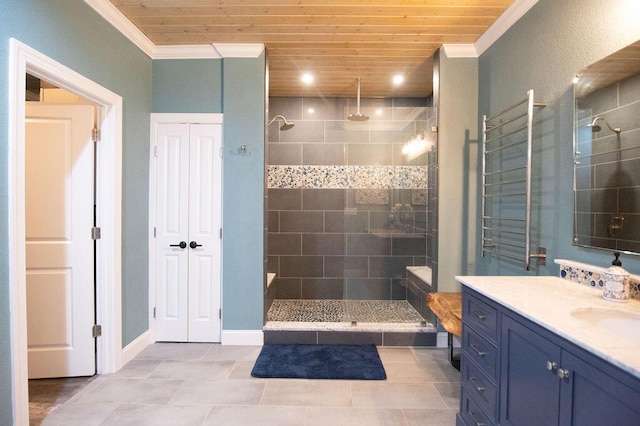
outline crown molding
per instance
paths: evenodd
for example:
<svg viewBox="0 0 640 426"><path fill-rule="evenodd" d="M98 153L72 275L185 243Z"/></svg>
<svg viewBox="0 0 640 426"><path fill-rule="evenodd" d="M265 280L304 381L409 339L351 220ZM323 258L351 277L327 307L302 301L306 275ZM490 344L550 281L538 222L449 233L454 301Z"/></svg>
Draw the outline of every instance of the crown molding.
<svg viewBox="0 0 640 426"><path fill-rule="evenodd" d="M516 0L489 28L475 43L475 47L478 57L490 47L509 29L536 4L539 0Z"/></svg>
<svg viewBox="0 0 640 426"><path fill-rule="evenodd" d="M213 47L222 58L256 58L261 55L264 50L264 44L246 44L224 43L220 43L216 44L213 44Z"/></svg>
<svg viewBox="0 0 640 426"><path fill-rule="evenodd" d="M109 23L119 31L146 54L153 59L156 48L155 44L148 39L138 28L111 3L107 0L83 0Z"/></svg>
<svg viewBox="0 0 640 426"><path fill-rule="evenodd" d="M443 44L442 46L448 58L475 58L479 56L476 48L475 44Z"/></svg>
<svg viewBox="0 0 640 426"><path fill-rule="evenodd" d="M236 44L190 45L157 46L108 0L83 0L102 17L113 26L152 59L184 59L207 58L241 57L252 58L258 57L264 50L264 44Z"/></svg>
<svg viewBox="0 0 640 426"><path fill-rule="evenodd" d="M168 46L155 46L155 52L151 59L208 59L212 58L216 59L221 57L217 50L211 45L172 45Z"/></svg>

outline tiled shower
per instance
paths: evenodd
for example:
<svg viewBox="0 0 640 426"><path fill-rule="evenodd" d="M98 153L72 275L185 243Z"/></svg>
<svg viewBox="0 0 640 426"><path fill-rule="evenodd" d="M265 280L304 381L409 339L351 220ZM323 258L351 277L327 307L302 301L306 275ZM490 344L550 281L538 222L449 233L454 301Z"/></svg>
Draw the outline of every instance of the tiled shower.
<svg viewBox="0 0 640 426"><path fill-rule="evenodd" d="M433 271L437 267L436 205L436 154L435 111L428 98L361 99L361 112L371 118L366 122L352 122L345 118L355 110L355 100L350 98L270 98L269 103L269 118L281 115L296 126L281 131L282 120L277 120L268 127L267 160L267 272L276 274L267 290L265 310L270 308L273 301L298 299L310 303L314 301L407 301L427 322L433 322L432 314L425 305L427 286L407 280L406 266L429 266Z"/></svg>

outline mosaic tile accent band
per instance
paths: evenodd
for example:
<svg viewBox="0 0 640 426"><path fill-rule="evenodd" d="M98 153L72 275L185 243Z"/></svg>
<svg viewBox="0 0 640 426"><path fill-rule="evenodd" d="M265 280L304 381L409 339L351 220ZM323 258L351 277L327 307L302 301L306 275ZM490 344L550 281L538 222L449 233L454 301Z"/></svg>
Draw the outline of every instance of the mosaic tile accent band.
<svg viewBox="0 0 640 426"><path fill-rule="evenodd" d="M555 263L560 265L560 277L576 283L596 288L602 289L604 285L604 272L605 268L560 259L556 259ZM629 279L630 281L630 298L640 301L640 276L631 274Z"/></svg>
<svg viewBox="0 0 640 426"><path fill-rule="evenodd" d="M293 189L297 188L310 189L427 189L427 166L330 166L270 165L268 169L268 188Z"/></svg>

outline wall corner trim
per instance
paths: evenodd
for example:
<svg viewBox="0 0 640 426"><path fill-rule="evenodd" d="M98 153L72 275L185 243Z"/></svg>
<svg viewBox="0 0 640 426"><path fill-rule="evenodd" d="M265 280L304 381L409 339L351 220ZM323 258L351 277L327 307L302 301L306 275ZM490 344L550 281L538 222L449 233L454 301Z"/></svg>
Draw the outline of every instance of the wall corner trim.
<svg viewBox="0 0 640 426"><path fill-rule="evenodd" d="M222 57L212 45L181 45L179 46L156 46L154 55L151 58L155 60L168 59L217 59Z"/></svg>
<svg viewBox="0 0 640 426"><path fill-rule="evenodd" d="M539 1L537 0L516 0L489 28L486 32L479 37L475 44L478 57L490 47Z"/></svg>
<svg viewBox="0 0 640 426"><path fill-rule="evenodd" d="M217 44L213 44L213 47L220 57L227 58L256 58L260 56L264 50L264 44L247 44L225 43L219 43Z"/></svg>
<svg viewBox="0 0 640 426"><path fill-rule="evenodd" d="M262 346L264 343L264 336L262 330L222 330L221 341L222 345L251 345Z"/></svg>
<svg viewBox="0 0 640 426"><path fill-rule="evenodd" d="M443 44L442 46L448 58L476 58L479 56L474 44Z"/></svg>

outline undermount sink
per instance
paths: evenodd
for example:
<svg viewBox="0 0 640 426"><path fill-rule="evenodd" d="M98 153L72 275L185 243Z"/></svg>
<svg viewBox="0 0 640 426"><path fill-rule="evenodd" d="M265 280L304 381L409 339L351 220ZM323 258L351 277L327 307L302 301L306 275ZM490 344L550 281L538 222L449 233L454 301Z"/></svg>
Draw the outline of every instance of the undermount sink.
<svg viewBox="0 0 640 426"><path fill-rule="evenodd" d="M586 308L578 308L574 309L570 312L573 317L579 320L594 326L607 333L626 338L640 341L640 314L633 313L617 310L613 308L608 308L588 307Z"/></svg>

